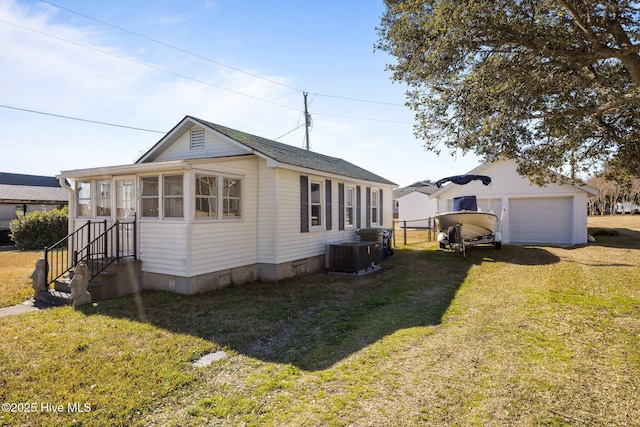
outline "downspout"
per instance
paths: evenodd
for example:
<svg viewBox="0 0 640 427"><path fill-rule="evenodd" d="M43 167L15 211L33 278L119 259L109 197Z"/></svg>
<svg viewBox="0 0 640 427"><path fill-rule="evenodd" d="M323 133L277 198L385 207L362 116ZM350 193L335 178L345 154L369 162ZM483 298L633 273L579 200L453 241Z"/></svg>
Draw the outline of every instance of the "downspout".
<svg viewBox="0 0 640 427"><path fill-rule="evenodd" d="M59 182L62 188L64 188L69 193L68 212L69 210L68 221L68 234L74 231L75 217L75 194L73 188L67 184L66 179L62 177L58 177Z"/></svg>

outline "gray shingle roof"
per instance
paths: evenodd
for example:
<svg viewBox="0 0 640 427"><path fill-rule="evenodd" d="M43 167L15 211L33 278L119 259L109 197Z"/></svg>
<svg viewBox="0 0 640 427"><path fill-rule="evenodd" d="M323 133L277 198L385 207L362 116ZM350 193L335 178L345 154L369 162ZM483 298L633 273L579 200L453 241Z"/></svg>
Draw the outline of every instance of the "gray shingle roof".
<svg viewBox="0 0 640 427"><path fill-rule="evenodd" d="M69 194L66 190L59 186L57 188L46 186L30 186L18 185L0 184L0 201L7 203L41 203L45 202L60 203L67 203L69 199Z"/></svg>
<svg viewBox="0 0 640 427"><path fill-rule="evenodd" d="M57 177L30 175L0 172L0 184L42 187L61 187Z"/></svg>
<svg viewBox="0 0 640 427"><path fill-rule="evenodd" d="M211 128L241 144L246 146L278 162L348 177L358 179L391 185L395 185L395 183L346 161L341 159L324 155L257 136L189 116L193 120L207 127Z"/></svg>

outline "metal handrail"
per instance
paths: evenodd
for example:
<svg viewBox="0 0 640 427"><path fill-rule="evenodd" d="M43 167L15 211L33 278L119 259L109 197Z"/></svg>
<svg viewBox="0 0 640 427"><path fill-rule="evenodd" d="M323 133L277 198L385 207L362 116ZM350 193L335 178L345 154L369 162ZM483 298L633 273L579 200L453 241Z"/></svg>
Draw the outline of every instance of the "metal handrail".
<svg viewBox="0 0 640 427"><path fill-rule="evenodd" d="M75 266L80 262L85 262L90 268L92 275L89 280L92 280L105 270L112 264L124 258L130 257L137 260L136 245L136 221L130 221L122 222L118 220L94 239L74 254ZM133 239L130 239L131 235L131 228L133 228ZM129 241L132 241L133 250L130 246ZM77 254L84 254L79 259ZM127 238L121 239L121 235Z"/></svg>
<svg viewBox="0 0 640 427"><path fill-rule="evenodd" d="M91 231L104 224L106 227L106 221L97 222L88 220L85 224L52 245L44 248L44 257L46 261L46 272L47 284L53 283L73 268L75 265L69 258L69 252L73 252L76 247L80 245L82 240L89 242L91 239Z"/></svg>
<svg viewBox="0 0 640 427"><path fill-rule="evenodd" d="M81 260L88 264L93 274L90 280L94 278L114 262L124 258L131 257L137 260L137 245L136 222L134 216L133 221L117 221L111 226L107 228L107 221L89 221L73 232L53 245L44 249L45 254L47 285L48 286L73 269Z"/></svg>

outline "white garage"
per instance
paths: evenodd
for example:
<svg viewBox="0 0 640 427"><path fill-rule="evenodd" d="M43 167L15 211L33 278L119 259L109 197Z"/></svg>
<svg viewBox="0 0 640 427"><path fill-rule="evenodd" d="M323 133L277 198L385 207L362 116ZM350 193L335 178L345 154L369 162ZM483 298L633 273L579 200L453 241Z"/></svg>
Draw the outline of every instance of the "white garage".
<svg viewBox="0 0 640 427"><path fill-rule="evenodd" d="M533 184L525 177L520 176L516 171L517 163L512 160L484 164L467 173L491 176L492 180L490 186L485 186L479 181L474 181L466 185L449 184L434 193L432 197L436 202L438 212L445 212L451 210L453 197L475 195L478 199L478 205L481 210L492 210L502 218L502 243L528 244L567 245L583 244L587 242L587 198L589 194L595 195L598 191L592 187L575 184L549 184L543 187ZM502 215L502 207L506 208Z"/></svg>
<svg viewBox="0 0 640 427"><path fill-rule="evenodd" d="M565 245L573 243L573 197L549 197L547 198L514 198L509 200L510 241L514 243L540 243Z"/></svg>

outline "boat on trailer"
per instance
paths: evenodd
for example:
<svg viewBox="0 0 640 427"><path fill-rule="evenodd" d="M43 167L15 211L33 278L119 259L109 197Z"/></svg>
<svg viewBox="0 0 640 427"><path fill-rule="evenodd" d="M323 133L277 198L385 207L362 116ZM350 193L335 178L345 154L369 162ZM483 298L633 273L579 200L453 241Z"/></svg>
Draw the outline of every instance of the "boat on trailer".
<svg viewBox="0 0 640 427"><path fill-rule="evenodd" d="M466 256L466 247L482 244L491 244L497 249L501 249L501 227L505 210L503 207L500 219L494 212L483 212L478 209L476 195L471 195L453 198L453 211L438 214L434 216L435 223L438 234L438 241L441 249L449 249ZM459 185L464 185L475 180L479 180L485 185L490 185L492 178L482 175L460 175L444 178L436 182L436 186L440 187L448 182Z"/></svg>

